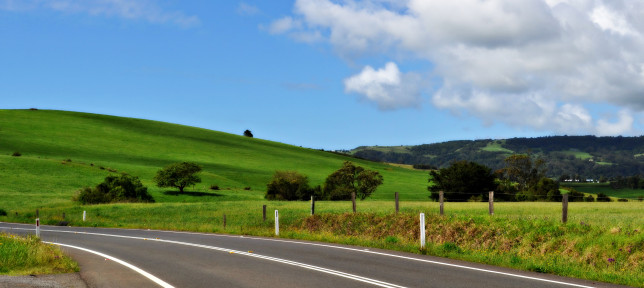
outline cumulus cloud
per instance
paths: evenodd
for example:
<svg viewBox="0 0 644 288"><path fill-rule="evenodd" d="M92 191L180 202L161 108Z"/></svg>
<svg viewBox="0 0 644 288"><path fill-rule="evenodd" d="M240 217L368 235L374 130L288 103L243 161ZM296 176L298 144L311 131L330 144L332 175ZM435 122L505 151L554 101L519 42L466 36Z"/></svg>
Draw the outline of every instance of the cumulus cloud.
<svg viewBox="0 0 644 288"><path fill-rule="evenodd" d="M272 33L318 35L317 40L328 43L341 57L352 60L368 58L373 55L401 59L396 61L425 61L431 63L432 70L421 73L399 71L388 66L377 70L368 66L359 74L345 80L345 91L362 95L382 108L392 109L415 105L421 92L431 94L433 106L457 112L473 115L488 123L502 122L510 125L570 134L593 133L604 135L633 131L634 115L644 109L644 1L602 0L465 0L457 1L423 0L392 1L378 0L348 1L314 0L296 0L293 9L293 14L275 21ZM590 112L586 106L597 103L624 109L612 121L596 111ZM415 75L412 96L404 97L392 87L407 87L404 75ZM439 86L424 90L417 82L431 82L417 75L427 75L441 79ZM401 75L400 85L389 84L390 79L384 76ZM393 99L407 104L393 104Z"/></svg>
<svg viewBox="0 0 644 288"><path fill-rule="evenodd" d="M625 110L618 112L618 120L615 122L610 122L605 119L599 119L596 130L596 134L602 136L612 136L626 134L631 133L632 127L634 120L633 116L629 113Z"/></svg>
<svg viewBox="0 0 644 288"><path fill-rule="evenodd" d="M358 74L344 80L345 87L345 91L349 93L357 93L362 95L368 100L375 102L380 109L385 110L394 109L404 107L417 106L420 102L420 97L421 77L411 73L405 74L401 73L396 64L392 62L388 62L384 68L376 70L369 66L366 67Z"/></svg>
<svg viewBox="0 0 644 288"><path fill-rule="evenodd" d="M169 23L186 28L197 25L201 22L197 16L188 16L178 11L166 11L161 8L152 1L146 0L100 0L96 1L76 0L23 0L19 1L9 0L0 0L0 9L11 11L19 11L39 9L43 9L52 10L65 13L79 13L97 16L118 17L128 19L141 19L153 23Z"/></svg>

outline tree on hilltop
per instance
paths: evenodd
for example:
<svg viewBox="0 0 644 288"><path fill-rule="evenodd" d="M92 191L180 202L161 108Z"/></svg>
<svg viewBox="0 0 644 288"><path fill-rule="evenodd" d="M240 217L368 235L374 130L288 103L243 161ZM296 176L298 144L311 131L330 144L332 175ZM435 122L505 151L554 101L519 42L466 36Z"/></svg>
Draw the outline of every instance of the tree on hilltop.
<svg viewBox="0 0 644 288"><path fill-rule="evenodd" d="M249 130L245 130L243 134L244 136L248 137L253 138L253 135L251 131Z"/></svg>

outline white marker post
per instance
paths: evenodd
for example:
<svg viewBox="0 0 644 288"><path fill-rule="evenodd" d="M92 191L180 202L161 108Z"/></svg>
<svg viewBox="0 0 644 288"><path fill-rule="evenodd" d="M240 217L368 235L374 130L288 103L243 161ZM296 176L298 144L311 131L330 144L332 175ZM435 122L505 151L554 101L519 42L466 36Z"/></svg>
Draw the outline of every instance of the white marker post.
<svg viewBox="0 0 644 288"><path fill-rule="evenodd" d="M420 245L421 249L425 249L425 215L424 213L420 213Z"/></svg>
<svg viewBox="0 0 644 288"><path fill-rule="evenodd" d="M83 217L82 218L84 223L86 220L86 211L83 211Z"/></svg>
<svg viewBox="0 0 644 288"><path fill-rule="evenodd" d="M275 235L278 236L279 236L279 219L278 210L275 210Z"/></svg>

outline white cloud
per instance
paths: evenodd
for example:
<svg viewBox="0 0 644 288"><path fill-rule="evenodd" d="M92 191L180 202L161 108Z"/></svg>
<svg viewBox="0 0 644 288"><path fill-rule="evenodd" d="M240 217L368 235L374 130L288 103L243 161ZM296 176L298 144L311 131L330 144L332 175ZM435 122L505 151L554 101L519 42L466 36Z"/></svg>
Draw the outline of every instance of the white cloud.
<svg viewBox="0 0 644 288"><path fill-rule="evenodd" d="M277 20L271 23L269 27L268 28L269 33L274 34L281 34L294 30L299 30L301 27L301 22L295 20L291 17L284 17L282 18Z"/></svg>
<svg viewBox="0 0 644 288"><path fill-rule="evenodd" d="M152 1L144 0L99 0L95 1L75 0L26 0L22 1L6 0L0 0L0 9L11 11L18 11L40 9L52 10L65 13L73 13L86 14L95 16L118 17L128 19L141 19L153 23L169 23L186 28L197 25L201 22L197 16L188 16L178 11L165 11Z"/></svg>
<svg viewBox="0 0 644 288"><path fill-rule="evenodd" d="M596 130L596 134L600 136L614 136L632 133L632 128L634 120L633 116L628 112L623 110L618 113L618 120L615 122L610 122L604 119L599 119L597 125Z"/></svg>
<svg viewBox="0 0 644 288"><path fill-rule="evenodd" d="M260 13L260 9L256 6L242 2L241 2L238 7L237 12L242 15L255 15L259 13Z"/></svg>
<svg viewBox="0 0 644 288"><path fill-rule="evenodd" d="M585 109L590 104L600 104L637 112L644 112L644 1L613 0L609 1L593 0L469 0L453 1L431 0L386 1L370 0L358 1L296 0L292 15L273 22L281 33L302 33L316 36L330 45L344 58L353 61L371 56L396 58L400 61L425 61L431 63L432 71L421 74L395 71L401 75L428 75L442 80L440 85L420 92L434 93L432 103L437 107L476 116L487 123L500 122L515 126L572 134L589 133L603 134L607 131L632 131L633 122L623 112L615 124L602 118L598 111ZM358 75L345 80L345 91L365 95L365 99L376 102L380 108L394 109L413 105L382 105L393 98L387 87L402 87L406 85L392 85L375 76L380 74L395 75L389 67L377 70L367 67ZM410 82L432 82L428 78ZM347 84L352 79L363 84ZM279 23L287 19L292 24Z"/></svg>
<svg viewBox="0 0 644 288"><path fill-rule="evenodd" d="M360 73L344 80L346 93L357 93L362 95L368 100L375 102L380 109L385 110L407 107L417 106L420 102L420 90L421 80L419 76L414 74L402 74L394 62L388 62L384 68L376 70L370 66L366 66Z"/></svg>
<svg viewBox="0 0 644 288"><path fill-rule="evenodd" d="M622 35L637 34L623 16L611 10L605 6L597 6L592 12L590 16L593 22L600 26L603 30L607 30Z"/></svg>

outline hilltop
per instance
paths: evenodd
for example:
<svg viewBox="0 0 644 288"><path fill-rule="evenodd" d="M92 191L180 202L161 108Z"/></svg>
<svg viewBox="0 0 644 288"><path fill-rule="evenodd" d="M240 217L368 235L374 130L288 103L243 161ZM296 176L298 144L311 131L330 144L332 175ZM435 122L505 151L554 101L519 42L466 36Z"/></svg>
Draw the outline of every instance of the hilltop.
<svg viewBox="0 0 644 288"><path fill-rule="evenodd" d="M0 193L6 206L35 207L69 203L73 194L80 188L99 184L108 174L123 172L140 177L157 202L192 202L249 199L262 199L268 182L276 170L295 170L308 176L312 185L320 185L328 175L339 168L344 161L352 161L367 168L379 171L384 176L384 183L371 198L376 199L391 199L394 191L400 191L408 199L427 199L427 176L425 172L357 159L342 155L253 138L236 135L204 129L155 121L75 112L44 110L0 110ZM153 178L156 171L168 164L182 161L191 161L203 166L202 183L188 189L195 195L218 195L222 197L192 197L184 195L175 196L154 185ZM209 190L210 185L220 186L221 192ZM20 157L10 156L19 151Z"/></svg>
<svg viewBox="0 0 644 288"><path fill-rule="evenodd" d="M461 160L473 161L487 166L493 169L498 169L504 167L504 159L510 155L517 154L531 153L546 160L548 177L556 178L567 175L571 177L578 176L583 179L591 178L598 179L602 176L608 178L644 174L644 136L636 137L557 136L533 138L516 138L500 140L485 139L481 140L463 140L413 146L363 146L350 151L351 155L369 160L413 165L420 164L440 168L449 166L451 162Z"/></svg>

